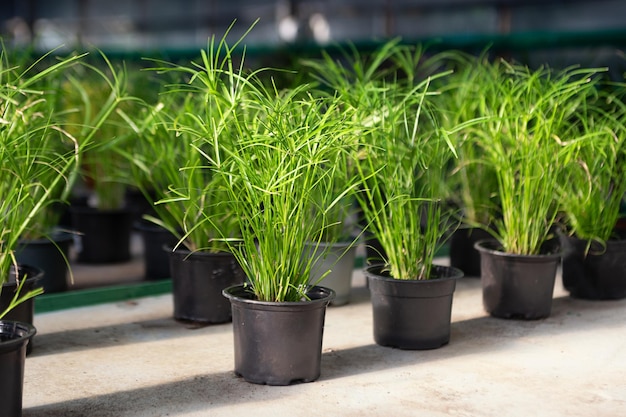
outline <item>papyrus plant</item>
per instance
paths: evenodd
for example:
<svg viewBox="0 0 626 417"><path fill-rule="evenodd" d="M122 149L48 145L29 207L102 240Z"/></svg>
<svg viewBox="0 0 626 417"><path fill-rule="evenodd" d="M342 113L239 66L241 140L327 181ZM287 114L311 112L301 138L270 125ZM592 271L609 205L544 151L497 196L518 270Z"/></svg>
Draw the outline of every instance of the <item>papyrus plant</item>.
<svg viewBox="0 0 626 417"><path fill-rule="evenodd" d="M578 122L577 114L584 110L587 96L593 92L594 87L593 76L597 70L569 68L559 72L546 68L532 69L500 60L493 63L483 61L482 65L493 66L486 72L492 76L483 79L472 100L478 101L484 121L475 127L474 134L484 156L484 161L493 168L498 182L499 212L494 220L496 236L504 252L518 254L539 254L543 245L551 236L558 209L555 197L565 162L566 143L577 138L567 136L575 131L571 129L571 125Z"/></svg>
<svg viewBox="0 0 626 417"><path fill-rule="evenodd" d="M566 149L563 165L563 174L557 185L557 200L563 216L562 222L565 227L565 232L578 238L603 245L610 239L615 237L615 227L620 215L620 205L626 192L626 107L624 103L624 85L617 85L600 92L597 97L590 97L587 103L575 116L569 137L563 138Z"/></svg>
<svg viewBox="0 0 626 417"><path fill-rule="evenodd" d="M385 268L392 277L399 279L428 279L434 256L442 241L447 213L443 203L445 173L455 151L446 133L438 124L437 113L432 100L436 93L431 87L432 81L448 74L437 69L437 59L424 57L424 49L390 41L370 55L361 55L354 51L338 62L327 55L323 61L307 63L315 70L316 76L330 94L337 95L343 108L348 109L360 126L359 141L355 154L357 160L356 173L362 183L357 196L368 228L380 243L385 253Z"/></svg>
<svg viewBox="0 0 626 417"><path fill-rule="evenodd" d="M213 37L209 40L206 50L201 51L200 61L187 65L156 61L153 70L165 77L162 91L156 104L147 104L144 115L140 121L127 120L139 137L134 147L126 156L131 163L135 182L147 198L154 203L155 216L144 216L149 220L165 228L179 239L179 244L191 251L205 250L215 252L228 250L227 238L234 238L240 235L238 218L231 213L223 177L206 168L207 159L221 160L225 149L231 148L235 137L235 120L242 107L245 82L237 74L242 70L234 64L233 54L242 39L230 46L225 42L228 31L220 41Z"/></svg>
<svg viewBox="0 0 626 417"><path fill-rule="evenodd" d="M0 209L3 219L0 231L0 279L4 284L9 279L11 270L17 268L14 252L20 239L32 228L33 222L38 221L38 216L51 205L60 201L68 194L83 152L90 144L94 133L122 99L118 89L114 89L112 100L100 110L101 117L85 131L80 140L69 132L68 126L59 114L56 106L59 90L38 88L45 86L50 87L54 83L48 83L47 77L55 77L78 63L83 56L75 56L51 62L48 55L28 65L23 61L19 64L13 63L7 51L3 49L0 58ZM20 302L38 294L42 290L35 290L26 294L16 293L11 308Z"/></svg>

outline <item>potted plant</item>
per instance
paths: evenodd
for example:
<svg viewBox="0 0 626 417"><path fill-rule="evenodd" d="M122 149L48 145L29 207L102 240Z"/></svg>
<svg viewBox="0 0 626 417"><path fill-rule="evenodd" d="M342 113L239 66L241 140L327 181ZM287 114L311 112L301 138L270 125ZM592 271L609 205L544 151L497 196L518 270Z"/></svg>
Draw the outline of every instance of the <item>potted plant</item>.
<svg viewBox="0 0 626 417"><path fill-rule="evenodd" d="M558 212L555 197L556 189L562 171L566 137L576 114L584 104L585 98L593 88L591 77L595 71L569 68L558 73L546 68L534 70L501 60L489 65L495 65L495 70L488 71L494 76L485 81L474 98L480 101L486 119L476 130L486 163L493 167L498 181L499 209L498 217L493 219L495 240L482 241L475 244L481 255L481 278L483 289L483 303L487 312L493 316L505 318L538 319L550 315L556 271L560 261L560 252L554 238L553 227Z"/></svg>
<svg viewBox="0 0 626 417"><path fill-rule="evenodd" d="M620 216L620 206L626 192L626 172L624 166L626 159L626 136L625 132L626 110L623 101L623 85L616 85L613 90L604 91L579 112L575 139L568 144L563 177L558 183L558 202L562 214L560 240L563 249L562 266L563 285L572 297L598 300L626 298L626 265L623 257L626 243L624 233L616 227Z"/></svg>
<svg viewBox="0 0 626 417"><path fill-rule="evenodd" d="M196 118L203 123L180 126L195 133L201 140L196 148L204 158L205 168L221 178L231 216L239 221L241 236L233 237L220 233L246 274L247 282L224 289L223 293L232 305L235 359L235 373L250 382L277 385L314 381L320 374L323 327L326 307L333 297L333 290L309 284L314 258L305 255L311 243L319 243L321 218L350 190L350 185L328 205L311 211L318 190L330 192L333 179L334 162L340 154L347 151L344 139L351 131L348 115L338 110L336 101L315 97L307 91L311 86L305 85L283 91L257 77L258 73L245 74L243 65L233 66L233 50L223 39L216 45L212 39L206 54L204 73L212 76L214 57L221 56L226 60L219 73L226 77L228 89L217 91L223 99L215 103L221 115L230 115L228 119ZM204 222L213 224L219 231L220 225L208 216Z"/></svg>
<svg viewBox="0 0 626 417"><path fill-rule="evenodd" d="M105 120L103 114L117 98L117 90L121 90L127 97L126 87L127 83L125 70L116 69L103 54L104 65L98 63L80 66L75 69L75 74L69 75L63 86L62 101L66 116L65 123L70 134L81 140L88 135L92 135L93 145L84 154L80 168L82 189L86 196L87 205L72 205L70 209L72 228L79 233L80 240L77 246L78 262L87 263L116 263L131 260L130 239L134 212L125 205L129 166L128 161L120 154L120 150L128 147L132 132L122 115L134 112L138 105L135 100L126 99L116 104L116 112L107 112ZM74 192L82 190L76 185Z"/></svg>
<svg viewBox="0 0 626 417"><path fill-rule="evenodd" d="M489 229L493 228L491 222L497 207L497 180L492 166L484 162L483 150L476 142L476 132L474 124L451 135L458 157L452 163L447 179L447 197L457 211L458 225L451 234L449 241L449 249L450 265L462 270L466 277L480 277L480 256L474 245L477 241L490 238ZM443 66L452 66L453 72L435 87L442 92L434 99L438 102L440 122L443 129L452 129L467 120L476 120L481 117L481 101L474 99L484 83L481 78L493 76L487 72L495 67L479 64L488 57L482 55L477 57L456 51L439 55Z"/></svg>
<svg viewBox="0 0 626 417"><path fill-rule="evenodd" d="M338 109L336 101L308 96L308 85L283 92L260 87L251 94L255 110L239 124L238 143L227 159L221 161L211 160L210 165L225 178L236 179L227 183L234 214L241 221L242 238L230 246L246 273L249 283L225 289L224 294L232 302L235 345L235 372L250 382L278 385L312 381L319 377L325 308L335 294L331 289L310 285L310 277L315 258L303 255L316 243L315 253L323 255L320 230L330 226L328 214L354 186L346 184L343 192L319 199L319 193L333 193L334 170L339 168L332 163L348 150L342 138L351 131L348 114ZM314 211L310 209L316 201L330 202Z"/></svg>
<svg viewBox="0 0 626 417"><path fill-rule="evenodd" d="M449 342L452 300L457 278L463 277L462 272L454 268L434 264L434 258L447 230L447 208L443 201L445 173L455 151L445 131L439 127L432 97L437 93L429 89L432 80L446 76L448 72L436 72L421 79L417 75L423 50L402 46L391 55L397 65L397 78L377 85L371 92L378 98L365 122L369 129L365 138L368 145L359 167L363 188L358 197L369 228L384 250L384 263L371 265L365 269L372 298L375 342L381 345L405 349L426 349L437 348Z"/></svg>
<svg viewBox="0 0 626 417"><path fill-rule="evenodd" d="M225 323L231 320L231 305L222 295L222 289L244 282L246 276L231 252L227 239L238 239L241 234L239 220L232 214L224 178L205 167L207 157L220 159L230 146L235 105L239 100L239 89L226 74L232 62L223 42L217 46L212 43L209 49L211 56L202 50L203 67L194 63L190 66L157 61L158 66L152 70L174 76L157 104L152 106L141 124L134 126L140 138L134 151L126 156L132 162L135 182L147 198L154 202L154 215L143 216L149 221L167 231L175 238L175 242L167 247L174 300L174 317L179 320L209 324ZM220 135L220 149L206 143L207 135ZM148 177L150 181L138 181Z"/></svg>
<svg viewBox="0 0 626 417"><path fill-rule="evenodd" d="M2 126L0 130L0 211L4 217L0 231L0 264L1 296L9 301L0 304L0 399L4 416L21 416L24 368L27 346L36 332L32 324L32 306L26 309L30 316L30 322L16 321L13 314L42 292L42 288L29 283L36 275L36 268L17 264L15 252L20 240L31 227L38 214L47 206L55 202L54 194L59 187L63 188L70 178L82 151L81 146L58 124L49 104L53 99L55 92L38 90L42 82L56 72L65 69L82 57L76 56L63 59L51 65L45 56L28 65L26 61L16 64L11 61L7 51L3 48L0 57L0 119ZM47 141L67 141L74 144L65 152L51 152Z"/></svg>

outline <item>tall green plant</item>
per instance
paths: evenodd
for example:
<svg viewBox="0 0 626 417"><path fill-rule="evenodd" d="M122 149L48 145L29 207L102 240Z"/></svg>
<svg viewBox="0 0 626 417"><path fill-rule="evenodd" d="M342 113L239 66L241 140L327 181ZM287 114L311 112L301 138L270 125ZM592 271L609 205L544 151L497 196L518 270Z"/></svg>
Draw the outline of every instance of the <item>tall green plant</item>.
<svg viewBox="0 0 626 417"><path fill-rule="evenodd" d="M563 221L568 232L583 240L605 242L614 236L616 223L620 215L620 205L626 192L626 107L623 101L623 85L609 91L600 92L599 97L590 100L587 106L576 115L577 122L572 126L572 139L566 144L563 175L557 186L559 207L564 215Z"/></svg>
<svg viewBox="0 0 626 417"><path fill-rule="evenodd" d="M492 76L484 80L473 99L478 101L485 120L475 131L478 143L484 153L485 160L494 169L498 183L500 211L494 221L497 237L505 252L519 254L538 254L549 236L557 214L557 205L555 199L556 188L563 168L564 142L568 139L560 137L568 132L572 122L585 103L585 97L593 91L592 77L597 70L571 68L558 72L545 68L534 70L501 60L492 64L483 61L483 65L495 65L487 71Z"/></svg>
<svg viewBox="0 0 626 417"><path fill-rule="evenodd" d="M333 171L339 168L332 163L344 152L349 152L343 139L352 134L351 116L338 108L336 100L314 97L307 93L309 86L305 85L285 91L277 91L248 79L246 99L241 105L239 111L247 115L236 119L236 141L232 149L223 149L217 136L207 139L214 147L213 154L220 155L220 150L225 151L225 158L217 159L205 154L210 168L224 179L233 213L240 220L242 235L240 240L230 240L232 250L248 277L252 291L260 301L299 301L306 297L313 259L302 255L307 251L306 244L313 242L319 243L324 223L320 221L355 185L345 184L343 192L337 194L329 190L336 190L332 183L337 177ZM319 210L310 210L316 203Z"/></svg>
<svg viewBox="0 0 626 417"><path fill-rule="evenodd" d="M129 162L119 154L132 145L132 132L126 122L128 115L136 112L138 108L137 101L129 98L126 68L118 68L102 53L102 62L90 64L85 63L72 69L73 73L68 73L62 87L62 95L59 103L63 110L65 117L64 123L68 132L80 141L89 135L91 143L81 160L80 174L91 195L90 205L103 210L118 209L124 207L126 190L129 182ZM117 101L120 94L128 98L121 101ZM115 111L111 111L112 105Z"/></svg>
<svg viewBox="0 0 626 417"><path fill-rule="evenodd" d="M379 241L385 253L386 268L391 276L398 279L429 279L433 260L445 230L442 181L448 162L454 155L454 151L444 132L436 126L436 121L426 103L430 79L426 79L412 90L394 91L397 87L392 85L382 97L385 105L372 115L377 121L368 137L370 146L359 166L359 173L364 182L363 190L358 196L370 229Z"/></svg>
<svg viewBox="0 0 626 417"><path fill-rule="evenodd" d="M483 149L477 143L475 124L469 124L463 129L456 128L467 121L474 120L478 121L483 115L482 101L476 99L480 94L486 83L494 76L490 73L495 67L482 63L489 58L485 55L475 56L456 51L450 51L439 56L442 61L442 66L449 66L454 70L450 75L440 80L436 87L441 93L435 99L439 110L438 115L441 126L444 130L455 131L450 137L459 156L454 160L447 177L447 198L459 208L459 217L463 225L470 227L487 227L496 215L498 205L497 198L497 179L493 166L485 162Z"/></svg>
<svg viewBox="0 0 626 417"><path fill-rule="evenodd" d="M439 57L426 57L421 46L402 45L397 39L385 44L370 55L360 55L356 50L336 61L327 54L322 61L307 63L325 88L340 98L342 108L350 109L361 128L359 145L356 149L357 175L360 179L362 189L357 195L369 229L381 244L386 256L386 268L391 276L400 279L428 279L434 256L443 236L446 212L443 206L445 171L455 151L444 130L440 128L432 98L437 93L429 88L433 81L448 74L439 70Z"/></svg>
<svg viewBox="0 0 626 417"><path fill-rule="evenodd" d="M58 109L50 104L56 101L59 90L45 91L37 88L46 84L46 78L56 76L57 72L67 70L81 60L82 55L65 58L51 65L45 56L30 64L13 64L7 51L3 48L0 58L0 210L4 223L0 231L0 279L4 284L9 278L11 269L17 266L14 254L18 242L31 228L38 215L69 191L84 149L89 146L93 135L103 120L98 120L80 141L70 133L68 127L57 114ZM100 112L104 117L112 112L121 99L116 88L114 99ZM23 295L17 293L9 308L37 294L42 290L36 290Z"/></svg>
<svg viewBox="0 0 626 417"><path fill-rule="evenodd" d="M201 50L201 61L185 65L155 61L156 66L152 70L169 76L157 104L147 107L147 111L140 123L127 120L140 137L133 150L125 155L132 162L134 175L147 198L154 202L155 216L146 216L150 220L164 227L180 239L180 243L192 251L206 250L215 252L229 250L225 239L240 237L239 221L231 212L223 178L205 167L207 158L221 160L226 149L231 148L235 133L234 126L242 102L245 82L237 74L243 70L234 66L233 54L243 38L230 47L226 42L226 33L219 42L214 36L209 40L206 50Z"/></svg>

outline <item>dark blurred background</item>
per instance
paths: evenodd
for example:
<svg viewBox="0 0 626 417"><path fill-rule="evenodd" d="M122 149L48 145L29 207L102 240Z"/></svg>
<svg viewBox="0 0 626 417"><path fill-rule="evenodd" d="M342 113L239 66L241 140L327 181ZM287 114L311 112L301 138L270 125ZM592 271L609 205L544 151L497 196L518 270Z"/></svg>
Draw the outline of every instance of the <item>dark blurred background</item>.
<svg viewBox="0 0 626 417"><path fill-rule="evenodd" d="M432 41L443 48L478 49L490 47L505 53L516 54L530 63L551 61L563 66L571 62L589 65L618 65L623 60L621 48L626 45L626 1L618 0L294 0L0 0L0 26L5 44L12 46L34 45L37 50L45 51L63 45L68 50L97 47L109 53L126 54L147 54L155 51L178 54L194 53L205 45L210 35L221 36L234 19L238 21L232 36L239 36L258 18L258 23L246 40L248 45L269 50L351 42L365 47L390 37L401 36L405 41Z"/></svg>

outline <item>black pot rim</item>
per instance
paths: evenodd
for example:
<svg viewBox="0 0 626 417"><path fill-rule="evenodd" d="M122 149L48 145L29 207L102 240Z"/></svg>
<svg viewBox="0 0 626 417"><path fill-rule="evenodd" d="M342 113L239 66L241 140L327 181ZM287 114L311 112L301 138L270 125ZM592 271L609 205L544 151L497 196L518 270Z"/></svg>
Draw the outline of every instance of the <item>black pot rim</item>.
<svg viewBox="0 0 626 417"><path fill-rule="evenodd" d="M328 304L335 296L335 291L329 288L320 286L312 286L306 294L312 299L295 302L281 302L263 301L255 299L253 294L250 290L249 285L243 284L239 284L227 288L222 291L223 296L234 302L245 304L258 308L281 309L292 307L301 308L316 308L321 304Z"/></svg>
<svg viewBox="0 0 626 417"><path fill-rule="evenodd" d="M30 340L36 333L36 328L31 324L19 321L5 320L0 320L0 334L9 334L11 338L8 340L0 341L0 352L6 352L17 349L25 340Z"/></svg>
<svg viewBox="0 0 626 417"><path fill-rule="evenodd" d="M74 213L81 214L88 214L97 213L113 215L116 214L132 214L133 210L128 207L124 207L113 209L101 209L96 207L88 206L70 206L69 210Z"/></svg>
<svg viewBox="0 0 626 417"><path fill-rule="evenodd" d="M598 240L594 239L581 238L575 235L568 235L564 234L562 237L569 240L573 242L584 243L590 242L600 244L602 243ZM618 245L626 245L626 238L610 238L603 243L609 244Z"/></svg>
<svg viewBox="0 0 626 417"><path fill-rule="evenodd" d="M214 252L199 250L195 251L191 251L182 245L175 249L171 245L165 244L163 247L164 251L168 253L183 256L186 258L192 257L199 258L218 258L235 257L231 252L225 251Z"/></svg>
<svg viewBox="0 0 626 417"><path fill-rule="evenodd" d="M513 259L525 260L523 259L539 261L543 260L547 262L554 260L560 259L562 255L560 251L556 253L527 255L525 254L515 254L502 251L502 247L498 241L494 239L483 239L478 241L474 244L474 248L480 252L487 253L497 256Z"/></svg>
<svg viewBox="0 0 626 417"><path fill-rule="evenodd" d="M74 232L62 230L54 230L49 236L45 237L38 238L32 239L19 239L18 242L19 245L44 245L53 243L61 243L73 240L76 233Z"/></svg>
<svg viewBox="0 0 626 417"><path fill-rule="evenodd" d="M332 248L347 248L351 247L350 249L356 249L356 243L352 240L348 241L342 241L330 242L320 241L319 243L315 242L305 242L305 246L309 247Z"/></svg>
<svg viewBox="0 0 626 417"><path fill-rule="evenodd" d="M426 279L399 279L389 276L383 275L379 272L384 266L383 262L377 264L369 265L364 269L364 273L370 278L385 281L392 281L412 283L418 282L425 283L436 281L455 280L462 278L464 276L464 272L458 268L452 266L433 264L432 267L438 269L448 271L449 276L438 277Z"/></svg>
<svg viewBox="0 0 626 417"><path fill-rule="evenodd" d="M19 272L24 271L29 274L25 282L30 283L32 282L34 286L44 275L44 271L40 268L28 265L23 264L19 264L18 267ZM7 289L14 288L18 285L17 284L14 279L13 281L3 282L2 287ZM14 274L14 270L12 270L10 274Z"/></svg>

